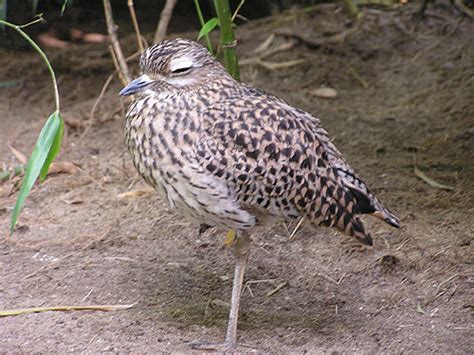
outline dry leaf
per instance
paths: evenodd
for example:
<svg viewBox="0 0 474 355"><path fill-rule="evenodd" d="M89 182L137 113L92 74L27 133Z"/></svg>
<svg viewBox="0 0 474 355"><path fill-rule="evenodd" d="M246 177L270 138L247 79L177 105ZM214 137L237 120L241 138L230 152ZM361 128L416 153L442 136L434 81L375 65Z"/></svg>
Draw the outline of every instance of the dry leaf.
<svg viewBox="0 0 474 355"><path fill-rule="evenodd" d="M12 146L9 146L10 149L12 153L22 164L26 165L28 161L28 159L26 155L17 149Z"/></svg>
<svg viewBox="0 0 474 355"><path fill-rule="evenodd" d="M72 174L76 173L79 169L77 166L70 162L53 162L50 166L48 171L48 175L52 174L56 174L63 173Z"/></svg>
<svg viewBox="0 0 474 355"><path fill-rule="evenodd" d="M69 127L72 129L78 129L83 127L83 121L79 119L75 118L68 117L64 117L64 121L68 127Z"/></svg>
<svg viewBox="0 0 474 355"><path fill-rule="evenodd" d="M143 196L153 192L154 190L151 188L141 188L143 189L139 189L118 194L116 197L120 199L127 198L134 198Z"/></svg>
<svg viewBox="0 0 474 355"><path fill-rule="evenodd" d="M327 87L324 87L320 88L312 90L309 91L310 94L317 97L327 99L334 99L338 97L338 93L335 89Z"/></svg>

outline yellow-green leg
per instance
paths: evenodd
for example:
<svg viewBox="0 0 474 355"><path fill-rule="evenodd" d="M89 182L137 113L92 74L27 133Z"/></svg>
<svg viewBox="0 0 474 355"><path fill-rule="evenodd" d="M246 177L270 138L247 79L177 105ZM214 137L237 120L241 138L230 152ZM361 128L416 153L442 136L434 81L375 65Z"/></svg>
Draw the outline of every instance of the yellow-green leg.
<svg viewBox="0 0 474 355"><path fill-rule="evenodd" d="M244 234L242 235L238 235L234 240L234 246L235 266L230 310L229 314L226 334L224 342L215 344L213 343L196 343L192 345L193 348L203 350L211 350L224 351L234 349L237 343L237 329L240 299L244 276L249 254L251 238L248 235Z"/></svg>

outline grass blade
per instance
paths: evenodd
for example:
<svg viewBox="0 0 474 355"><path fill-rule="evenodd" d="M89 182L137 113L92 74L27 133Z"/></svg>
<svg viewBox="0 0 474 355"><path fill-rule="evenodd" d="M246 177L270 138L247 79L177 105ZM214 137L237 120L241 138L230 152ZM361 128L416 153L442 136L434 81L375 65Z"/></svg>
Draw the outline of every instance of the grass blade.
<svg viewBox="0 0 474 355"><path fill-rule="evenodd" d="M203 37L208 35L218 24L219 23L219 19L217 17L213 17L204 24L201 29L198 35L198 40L199 40Z"/></svg>
<svg viewBox="0 0 474 355"><path fill-rule="evenodd" d="M60 150L64 131L64 122L59 112L52 113L57 116L54 118L59 121L59 127L54 138L52 145L45 162L42 167L40 174L40 181L44 181L48 173L49 168L52 162L58 154Z"/></svg>
<svg viewBox="0 0 474 355"><path fill-rule="evenodd" d="M61 16L63 16L66 9L68 7L71 5L68 1L69 0L64 0L64 1L61 8ZM71 4L72 2L72 0L71 0Z"/></svg>
<svg viewBox="0 0 474 355"><path fill-rule="evenodd" d="M48 119L41 131L28 163L26 171L20 190L17 200L12 213L10 230L10 234L12 234L17 221L18 216L21 209L27 196L31 190L41 171L47 159L54 141L61 126L61 119L57 110L48 118Z"/></svg>
<svg viewBox="0 0 474 355"><path fill-rule="evenodd" d="M194 2L196 10L201 27L205 24L201 9L200 7L199 0L194 0ZM210 39L208 35L205 35L205 36L207 47L210 53L213 54L213 50L212 45Z"/></svg>

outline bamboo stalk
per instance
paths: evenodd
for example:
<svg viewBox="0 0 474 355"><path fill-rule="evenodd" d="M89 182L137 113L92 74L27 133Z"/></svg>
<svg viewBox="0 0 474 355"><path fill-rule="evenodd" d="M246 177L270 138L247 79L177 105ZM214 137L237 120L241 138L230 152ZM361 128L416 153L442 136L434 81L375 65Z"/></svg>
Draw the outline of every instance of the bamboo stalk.
<svg viewBox="0 0 474 355"><path fill-rule="evenodd" d="M233 23L231 18L231 14L228 0L214 0L214 3L218 18L219 18L220 30L220 43L224 53L225 66L227 70L236 80L240 81L240 76L237 56L236 51L236 46L237 44L232 27Z"/></svg>

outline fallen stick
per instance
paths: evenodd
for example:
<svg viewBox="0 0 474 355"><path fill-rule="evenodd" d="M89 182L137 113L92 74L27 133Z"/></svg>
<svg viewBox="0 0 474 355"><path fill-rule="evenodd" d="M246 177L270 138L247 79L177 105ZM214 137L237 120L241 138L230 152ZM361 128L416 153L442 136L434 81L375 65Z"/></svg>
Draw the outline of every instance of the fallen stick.
<svg viewBox="0 0 474 355"><path fill-rule="evenodd" d="M13 316L26 314L33 313L45 312L50 311L90 311L94 310L103 311L111 311L124 310L134 307L135 303L134 304L122 305L103 305L81 306L63 306L41 307L25 308L21 309L7 310L0 311L0 317Z"/></svg>
<svg viewBox="0 0 474 355"><path fill-rule="evenodd" d="M446 190L451 191L455 190L454 187L453 187L439 183L426 175L423 171L419 170L415 165L414 170L414 174L419 178L431 186L437 188Z"/></svg>
<svg viewBox="0 0 474 355"><path fill-rule="evenodd" d="M332 44L339 44L343 42L348 35L356 31L358 27L355 27L342 32L337 34L326 37L314 38L309 38L302 34L285 29L278 29L273 32L277 35L294 38L310 47L317 48L325 45Z"/></svg>

